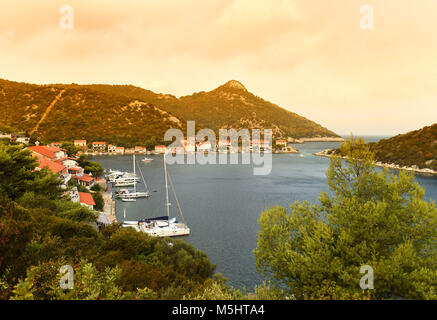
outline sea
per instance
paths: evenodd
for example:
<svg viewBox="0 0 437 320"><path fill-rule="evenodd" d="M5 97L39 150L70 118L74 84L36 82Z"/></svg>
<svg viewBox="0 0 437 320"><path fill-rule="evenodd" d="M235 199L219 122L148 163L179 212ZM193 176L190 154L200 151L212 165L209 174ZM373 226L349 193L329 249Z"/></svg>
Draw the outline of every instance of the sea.
<svg viewBox="0 0 437 320"><path fill-rule="evenodd" d="M192 232L189 236L181 238L207 254L211 262L216 265L216 270L228 279L228 283L236 288L252 290L254 286L262 283L266 279L256 269L253 251L256 247L259 216L265 210L276 205L287 207L296 200L317 202L319 192L328 191L325 173L329 166L330 158L314 156L313 153L326 149L339 147L339 142L310 142L303 144L293 145L301 154L272 154L272 169L269 175L254 175L252 164L193 164L180 164L166 165L174 184L184 217ZM154 160L149 163L140 162L142 156L137 156L136 169L142 171L151 197L133 202L123 202L117 199L115 212L118 221L129 220L165 215L165 193L163 157L159 155L150 155ZM132 156L93 156L92 161L98 161L106 169L112 169L133 172ZM416 179L426 190L427 199L437 200L437 177L433 177L416 175ZM170 188L171 215L180 219L175 199ZM388 137L376 136L366 136L366 141L375 142ZM146 186L141 182L137 187L137 191L146 190Z"/></svg>

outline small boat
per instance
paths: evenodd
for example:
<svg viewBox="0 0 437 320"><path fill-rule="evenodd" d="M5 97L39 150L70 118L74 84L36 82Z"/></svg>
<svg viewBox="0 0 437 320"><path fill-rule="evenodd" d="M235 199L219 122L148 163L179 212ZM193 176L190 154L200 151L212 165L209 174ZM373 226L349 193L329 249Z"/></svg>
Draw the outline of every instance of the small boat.
<svg viewBox="0 0 437 320"><path fill-rule="evenodd" d="M137 181L130 180L129 181L125 181L122 185L117 185L119 186L130 186L132 182L133 184L134 189L132 193L129 189L123 189L119 190L116 194L116 197L120 198L124 201L126 202L126 199L134 199L139 198L150 197L149 191L148 190L141 192L137 192L136 187L136 185ZM136 170L135 155L133 155L133 168L134 172L133 176L136 177ZM141 170L140 171L140 172L143 182L147 189L147 185ZM135 201L130 201L133 202Z"/></svg>
<svg viewBox="0 0 437 320"><path fill-rule="evenodd" d="M134 198L122 198L121 200L124 202L136 202L136 199Z"/></svg>
<svg viewBox="0 0 437 320"><path fill-rule="evenodd" d="M154 159L146 157L141 160L141 161L145 163L149 163L154 160Z"/></svg>

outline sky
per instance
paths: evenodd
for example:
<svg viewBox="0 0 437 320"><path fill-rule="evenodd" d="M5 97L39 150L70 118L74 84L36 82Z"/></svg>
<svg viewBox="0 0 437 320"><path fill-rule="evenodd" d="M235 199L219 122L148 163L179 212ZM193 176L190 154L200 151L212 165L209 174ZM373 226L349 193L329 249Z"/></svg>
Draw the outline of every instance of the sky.
<svg viewBox="0 0 437 320"><path fill-rule="evenodd" d="M0 2L0 78L16 81L42 84L53 83L88 83L131 84L155 91L180 96L200 91L209 91L232 79L240 81L251 92L282 107L315 121L339 134L372 135L394 135L421 128L437 121L437 1L433 0L235 0L16 0ZM364 5L372 6L373 14L373 28L363 28L362 21L369 27L372 20L369 9L359 12ZM67 11L59 11L64 4L73 8L72 20Z"/></svg>

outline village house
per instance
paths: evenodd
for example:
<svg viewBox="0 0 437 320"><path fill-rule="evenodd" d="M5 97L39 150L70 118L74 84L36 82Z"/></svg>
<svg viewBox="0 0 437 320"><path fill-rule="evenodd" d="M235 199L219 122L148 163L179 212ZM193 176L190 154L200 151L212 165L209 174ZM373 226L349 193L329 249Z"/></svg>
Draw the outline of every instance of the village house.
<svg viewBox="0 0 437 320"><path fill-rule="evenodd" d="M125 151L125 148L123 147L116 147L115 149L115 153L119 155L124 155Z"/></svg>
<svg viewBox="0 0 437 320"><path fill-rule="evenodd" d="M91 210L94 210L94 207L96 204L91 194L88 193L78 192L81 205L86 207Z"/></svg>
<svg viewBox="0 0 437 320"><path fill-rule="evenodd" d="M170 154L184 154L185 152L185 151L184 147L170 147L172 148L167 148L167 152Z"/></svg>
<svg viewBox="0 0 437 320"><path fill-rule="evenodd" d="M114 153L116 152L116 148L118 148L114 145L110 144L108 146L108 153Z"/></svg>
<svg viewBox="0 0 437 320"><path fill-rule="evenodd" d="M65 158L64 158L56 160L54 161L56 162L63 165L68 169L71 167L75 167L78 166L77 160L78 160L77 158L69 157Z"/></svg>
<svg viewBox="0 0 437 320"><path fill-rule="evenodd" d="M155 150L154 148L155 153L159 154L163 154L166 153L167 149L168 148L164 145L159 145L155 146Z"/></svg>
<svg viewBox="0 0 437 320"><path fill-rule="evenodd" d="M275 144L278 146L287 147L288 145L288 141L283 139L279 139L275 141Z"/></svg>
<svg viewBox="0 0 437 320"><path fill-rule="evenodd" d="M82 177L84 174L84 169L80 167L70 167L66 169L68 170L68 172L73 175L77 177Z"/></svg>
<svg viewBox="0 0 437 320"><path fill-rule="evenodd" d="M212 146L210 142L208 141L201 141L197 146L197 151L200 152L208 152L212 150Z"/></svg>
<svg viewBox="0 0 437 320"><path fill-rule="evenodd" d="M147 150L146 147L139 146L135 146L135 153L138 154L146 154Z"/></svg>
<svg viewBox="0 0 437 320"><path fill-rule="evenodd" d="M196 149L195 143L193 142L189 142L186 140L184 140L183 143L185 152L188 153L195 153Z"/></svg>
<svg viewBox="0 0 437 320"><path fill-rule="evenodd" d="M12 137L12 134L8 133L0 132L0 139L9 139L9 141Z"/></svg>
<svg viewBox="0 0 437 320"><path fill-rule="evenodd" d="M105 142L93 142L92 144L92 148L94 152L105 152L107 148L107 143Z"/></svg>
<svg viewBox="0 0 437 320"><path fill-rule="evenodd" d="M30 141L30 138L25 136L26 135L17 134L19 135L12 135L11 140L12 141L14 142L23 144L28 145Z"/></svg>
<svg viewBox="0 0 437 320"><path fill-rule="evenodd" d="M250 141L250 145L249 147L250 151L268 151L272 149L268 140L252 140Z"/></svg>
<svg viewBox="0 0 437 320"><path fill-rule="evenodd" d="M75 146L82 149L82 150L86 150L87 148L87 140L74 140L74 146Z"/></svg>
<svg viewBox="0 0 437 320"><path fill-rule="evenodd" d="M71 177L77 181L79 185L86 186L84 187L91 188L95 183L95 179L90 174L86 174L82 172L82 175L74 175Z"/></svg>
<svg viewBox="0 0 437 320"><path fill-rule="evenodd" d="M56 162L43 157L36 156L38 160L38 164L36 168L34 169L37 171L45 169L47 169L53 173L58 175L60 180L62 181L61 188L66 189L67 185L71 178L72 177L65 166Z"/></svg>
<svg viewBox="0 0 437 320"><path fill-rule="evenodd" d="M95 202L91 194L88 193L78 192L77 188L73 188L70 192L70 198L72 202L79 203L83 206L84 206L91 210L94 210Z"/></svg>
<svg viewBox="0 0 437 320"><path fill-rule="evenodd" d="M31 150L33 154L39 157L42 157L51 160L57 160L65 158L67 158L67 154L65 149L61 149L56 147L44 146L32 146L27 148L27 149Z"/></svg>

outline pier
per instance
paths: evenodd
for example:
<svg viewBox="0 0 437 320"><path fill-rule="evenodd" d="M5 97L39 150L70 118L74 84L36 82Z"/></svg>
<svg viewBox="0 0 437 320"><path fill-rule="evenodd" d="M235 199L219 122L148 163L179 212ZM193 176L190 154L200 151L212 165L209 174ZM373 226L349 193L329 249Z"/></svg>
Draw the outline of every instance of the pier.
<svg viewBox="0 0 437 320"><path fill-rule="evenodd" d="M106 190L102 195L104 200L104 208L103 212L107 215L111 223L117 222L116 213L116 203L114 199L112 197L112 192L111 194L112 189L108 189L108 186L105 180Z"/></svg>

